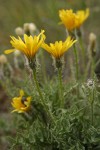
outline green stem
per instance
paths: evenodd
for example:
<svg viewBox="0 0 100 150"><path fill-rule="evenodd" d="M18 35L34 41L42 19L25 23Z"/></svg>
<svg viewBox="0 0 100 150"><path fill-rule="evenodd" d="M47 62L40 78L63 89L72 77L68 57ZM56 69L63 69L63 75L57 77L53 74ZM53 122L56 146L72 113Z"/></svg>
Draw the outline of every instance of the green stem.
<svg viewBox="0 0 100 150"><path fill-rule="evenodd" d="M91 108L91 122L93 126L94 123L94 90L93 88L92 95Z"/></svg>
<svg viewBox="0 0 100 150"><path fill-rule="evenodd" d="M58 68L58 73L59 87L59 95L60 105L63 109L64 105L64 100L63 95L63 91L62 78L62 69L60 68Z"/></svg>
<svg viewBox="0 0 100 150"><path fill-rule="evenodd" d="M82 52L82 56L83 64L83 69L85 66L85 61L86 63L85 54L85 50L83 44L82 38L80 36L79 41L80 47Z"/></svg>
<svg viewBox="0 0 100 150"><path fill-rule="evenodd" d="M36 86L37 89L40 96L40 97L42 104L44 104L45 105L43 97L41 92L40 89L37 79L36 75L36 71L33 71L34 79Z"/></svg>
<svg viewBox="0 0 100 150"><path fill-rule="evenodd" d="M78 60L78 56L77 51L75 43L73 47L74 47L75 62L76 68L76 79L77 81L79 77L79 73Z"/></svg>
<svg viewBox="0 0 100 150"><path fill-rule="evenodd" d="M85 58L85 50L83 44L82 38L80 36L79 41L82 52L82 53Z"/></svg>
<svg viewBox="0 0 100 150"><path fill-rule="evenodd" d="M78 62L79 63L77 50L76 47L75 43L73 47L74 47L75 62L76 68L76 81L78 81L79 77L79 69L78 64L79 66ZM79 99L79 84L77 87L77 99Z"/></svg>
<svg viewBox="0 0 100 150"><path fill-rule="evenodd" d="M95 66L95 62L93 57L92 59L92 64L91 73L92 79L94 76Z"/></svg>
<svg viewBox="0 0 100 150"><path fill-rule="evenodd" d="M40 97L41 101L41 102L43 105L46 111L49 115L52 119L53 118L46 104L45 103L44 99L39 86L36 75L36 71L33 71L34 79L36 87Z"/></svg>
<svg viewBox="0 0 100 150"><path fill-rule="evenodd" d="M93 109L93 103L91 103L91 122L93 126L93 120L94 120L93 116L94 110L93 112L94 107Z"/></svg>
<svg viewBox="0 0 100 150"><path fill-rule="evenodd" d="M95 67L96 68L100 63L100 59L96 62Z"/></svg>
<svg viewBox="0 0 100 150"><path fill-rule="evenodd" d="M44 59L45 61L44 56L44 54L42 50L41 51L41 60L42 72L43 74L44 82L47 83L46 72L45 63Z"/></svg>

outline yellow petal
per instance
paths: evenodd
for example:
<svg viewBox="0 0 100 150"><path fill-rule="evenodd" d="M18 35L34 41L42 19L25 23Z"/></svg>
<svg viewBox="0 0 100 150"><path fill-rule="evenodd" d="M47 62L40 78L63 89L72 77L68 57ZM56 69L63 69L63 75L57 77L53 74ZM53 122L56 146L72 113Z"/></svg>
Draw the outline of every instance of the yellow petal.
<svg viewBox="0 0 100 150"><path fill-rule="evenodd" d="M4 52L5 54L9 54L15 51L15 49L8 49L10 50L5 50Z"/></svg>
<svg viewBox="0 0 100 150"><path fill-rule="evenodd" d="M28 102L32 101L31 100L31 96L29 97L27 97Z"/></svg>
<svg viewBox="0 0 100 150"><path fill-rule="evenodd" d="M20 90L20 95L21 97L24 96L24 91L22 90Z"/></svg>

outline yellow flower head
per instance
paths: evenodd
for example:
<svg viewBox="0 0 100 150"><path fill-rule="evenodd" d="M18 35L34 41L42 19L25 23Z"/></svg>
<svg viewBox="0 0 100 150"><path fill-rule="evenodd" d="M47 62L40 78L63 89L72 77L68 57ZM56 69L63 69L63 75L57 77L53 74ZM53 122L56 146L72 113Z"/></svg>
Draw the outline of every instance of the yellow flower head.
<svg viewBox="0 0 100 150"><path fill-rule="evenodd" d="M25 34L24 35L24 42L19 36L18 39L12 36L11 37L12 41L11 39L11 43L12 45L15 49L10 49L5 51L5 54L8 54L14 52L15 50L16 49L17 49L23 53L25 56L26 54L26 57L30 60L32 60L37 52L38 50L41 46L45 39L45 35L44 34L43 35L44 31L43 29L40 34L37 36L32 37L31 35L29 36Z"/></svg>
<svg viewBox="0 0 100 150"><path fill-rule="evenodd" d="M89 9L86 9L86 11L80 10L76 12L76 28L79 28L84 22L88 17L89 15Z"/></svg>
<svg viewBox="0 0 100 150"><path fill-rule="evenodd" d="M65 42L60 41L58 42L57 40L54 44L50 43L50 45L48 45L45 43L42 44L42 47L57 59L59 59L72 45L77 41L72 39L71 39L70 35L65 41Z"/></svg>
<svg viewBox="0 0 100 150"><path fill-rule="evenodd" d="M16 112L21 113L28 111L30 109L31 97L25 97L24 95L24 91L22 90L20 90L20 96L19 97L15 97L12 99L12 103L11 103L14 108L14 110L12 112L18 111Z"/></svg>
<svg viewBox="0 0 100 150"><path fill-rule="evenodd" d="M59 16L62 22L68 30L69 31L73 31L71 30L75 29L75 24L76 26L75 21L76 17L75 16L75 12L74 14L72 9L68 10L63 10L65 9L59 11Z"/></svg>
<svg viewBox="0 0 100 150"><path fill-rule="evenodd" d="M86 9L86 11L80 10L75 13L74 14L72 9L68 10L60 10L59 12L59 16L62 22L68 30L69 31L71 31L75 29L75 28L79 28L84 22L88 17L89 15L89 9Z"/></svg>

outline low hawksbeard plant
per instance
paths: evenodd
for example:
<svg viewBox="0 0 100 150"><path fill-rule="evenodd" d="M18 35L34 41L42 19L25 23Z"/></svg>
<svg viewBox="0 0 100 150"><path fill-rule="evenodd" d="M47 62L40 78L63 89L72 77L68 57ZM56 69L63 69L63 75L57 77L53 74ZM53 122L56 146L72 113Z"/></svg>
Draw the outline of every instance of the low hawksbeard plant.
<svg viewBox="0 0 100 150"><path fill-rule="evenodd" d="M17 118L16 129L15 137L10 137L10 149L13 150L63 150L99 150L100 148L100 104L99 106L100 98L100 87L98 78L97 78L94 70L96 66L94 59L92 56L92 51L89 55L91 55L87 61L89 65L85 66L86 60L85 50L83 46L82 35L80 36L76 30L79 30L82 25L89 15L89 9L86 9L86 11L80 10L75 13L71 10L63 10L65 9L59 11L59 15L62 22L68 30L68 34L65 41L60 40L53 43L48 44L45 42L46 36L44 30L40 30L42 31L36 35L31 35L31 33L27 31L27 33L23 33L23 38L19 36L16 38L13 36L11 36L11 41L12 49L5 50L5 54L9 54L17 50L21 52L23 57L24 57L28 64L28 69L31 70L31 78L26 79L23 79L23 83L19 83L21 88L18 88L20 92L15 94L11 101L12 109L12 115L16 114ZM46 81L39 80L38 76L40 73L38 69L42 69L39 64L38 58L41 51L45 51L52 56L53 60L55 74L51 79L46 76ZM65 78L64 73L68 68L65 67L65 61L64 57L68 50L74 53L73 57L70 57L72 64L70 63L71 69L71 73L68 78L64 79ZM79 63L81 59L83 63L82 67L82 71L79 66L81 65ZM78 51L80 51L82 57L80 57ZM44 78L44 74L40 75ZM87 50L90 52L91 49ZM45 55L44 60L45 63Z"/></svg>

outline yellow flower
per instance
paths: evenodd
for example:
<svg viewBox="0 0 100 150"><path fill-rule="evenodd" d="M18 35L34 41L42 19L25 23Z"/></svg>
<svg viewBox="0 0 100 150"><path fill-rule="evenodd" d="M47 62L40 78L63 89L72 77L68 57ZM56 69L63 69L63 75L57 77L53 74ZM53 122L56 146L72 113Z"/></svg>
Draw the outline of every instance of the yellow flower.
<svg viewBox="0 0 100 150"><path fill-rule="evenodd" d="M18 39L12 36L11 37L12 41L11 39L11 43L12 45L15 49L10 49L5 51L5 54L8 54L14 52L15 50L16 49L17 49L23 53L25 56L26 54L26 57L30 60L32 60L37 52L38 50L41 46L45 39L45 35L44 34L43 35L44 31L43 29L40 34L37 36L32 37L31 35L29 36L25 34L24 35L24 42L19 36Z"/></svg>
<svg viewBox="0 0 100 150"><path fill-rule="evenodd" d="M69 31L73 31L71 30L75 29L76 25L75 22L76 18L75 13L74 14L72 9L68 10L63 10L65 9L59 11L59 16L62 22L68 30Z"/></svg>
<svg viewBox="0 0 100 150"><path fill-rule="evenodd" d="M12 99L12 103L11 103L14 108L14 110L12 112L18 111L16 112L21 113L28 111L30 109L31 97L25 97L24 95L24 91L22 90L20 90L20 96L19 97L15 97Z"/></svg>
<svg viewBox="0 0 100 150"><path fill-rule="evenodd" d="M89 9L86 9L86 11L80 10L76 12L76 28L79 28L84 22L88 17L89 15Z"/></svg>
<svg viewBox="0 0 100 150"><path fill-rule="evenodd" d="M75 13L74 14L72 9L68 10L60 10L59 12L59 16L62 22L68 30L69 31L71 31L75 29L75 28L79 28L84 22L88 17L89 15L89 9L86 9L86 11L80 10Z"/></svg>
<svg viewBox="0 0 100 150"><path fill-rule="evenodd" d="M57 59L59 59L72 45L77 41L72 39L71 39L70 35L65 41L65 42L60 41L58 42L57 40L54 44L50 43L50 45L48 45L45 43L42 44L42 47Z"/></svg>

